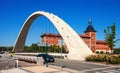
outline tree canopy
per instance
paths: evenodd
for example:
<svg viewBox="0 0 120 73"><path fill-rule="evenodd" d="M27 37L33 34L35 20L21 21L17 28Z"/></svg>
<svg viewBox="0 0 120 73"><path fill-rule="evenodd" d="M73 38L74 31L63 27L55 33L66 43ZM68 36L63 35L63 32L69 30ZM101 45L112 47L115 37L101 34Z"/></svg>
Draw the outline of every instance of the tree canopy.
<svg viewBox="0 0 120 73"><path fill-rule="evenodd" d="M116 23L114 21L113 25L109 26L105 29L104 30L105 36L105 40L108 44L111 49L114 49L112 48L116 45L115 44L119 39L116 40Z"/></svg>
<svg viewBox="0 0 120 73"><path fill-rule="evenodd" d="M65 46L60 47L59 45L55 45L45 46L38 46L37 44L33 44L30 46L25 46L24 51L25 52L40 52L45 53L49 52L54 53L61 53L61 48L62 50L62 52L65 53L67 52L65 48L63 47Z"/></svg>

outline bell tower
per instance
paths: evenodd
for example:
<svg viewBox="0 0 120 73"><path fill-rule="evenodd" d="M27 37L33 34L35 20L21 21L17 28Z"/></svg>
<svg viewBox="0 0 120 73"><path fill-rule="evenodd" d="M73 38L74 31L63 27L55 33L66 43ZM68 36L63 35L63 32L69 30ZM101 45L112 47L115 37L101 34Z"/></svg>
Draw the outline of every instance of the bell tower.
<svg viewBox="0 0 120 73"><path fill-rule="evenodd" d="M95 49L96 41L96 30L93 28L92 23L92 19L90 17L88 21L88 26L84 32L85 35L89 37L90 37L88 47L93 51L91 52L95 53Z"/></svg>

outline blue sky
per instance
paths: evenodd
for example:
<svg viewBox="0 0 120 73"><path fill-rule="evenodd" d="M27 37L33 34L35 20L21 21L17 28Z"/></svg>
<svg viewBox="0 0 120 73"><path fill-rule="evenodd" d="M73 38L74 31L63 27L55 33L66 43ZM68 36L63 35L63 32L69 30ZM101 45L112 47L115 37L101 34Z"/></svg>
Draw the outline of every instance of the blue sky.
<svg viewBox="0 0 120 73"><path fill-rule="evenodd" d="M31 14L36 11L41 10L56 14L58 16L64 20L66 22L78 33L83 34L84 31L88 25L88 19L91 18L92 18L92 22L93 26L97 31L97 39L100 40L104 40L104 32L103 32L106 27L112 25L113 22L116 22L116 29L117 35L116 33L116 38L120 38L120 26L119 28L120 22L120 1L118 0L0 0L0 46L13 46L15 42L19 32L24 22L30 14ZM29 31L28 36L26 41L26 45L31 45L31 43L35 43L40 41L40 34L46 30L50 25L51 27L50 29L54 28L53 27L50 21L48 21L48 19L44 17L40 17L42 18L37 18L34 22ZM120 42L116 42L116 47L120 47ZM48 27L46 27L42 24L49 24ZM49 30L51 31L55 31L55 29L53 30ZM43 28L44 27L46 28Z"/></svg>

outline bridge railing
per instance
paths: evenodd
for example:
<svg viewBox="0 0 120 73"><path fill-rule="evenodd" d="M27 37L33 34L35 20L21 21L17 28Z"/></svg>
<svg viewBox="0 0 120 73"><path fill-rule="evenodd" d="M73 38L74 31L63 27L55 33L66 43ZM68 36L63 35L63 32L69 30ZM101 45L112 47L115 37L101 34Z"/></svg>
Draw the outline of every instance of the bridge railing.
<svg viewBox="0 0 120 73"><path fill-rule="evenodd" d="M18 60L25 61L35 63L37 63L37 57L32 56L28 56L18 55L14 55L14 57L20 59Z"/></svg>
<svg viewBox="0 0 120 73"><path fill-rule="evenodd" d="M68 58L67 54L63 53L47 53L53 56L55 57L53 58L61 58L62 56L62 59L68 59ZM43 54L41 53L16 53L16 55L17 55L30 56L37 56L39 54Z"/></svg>

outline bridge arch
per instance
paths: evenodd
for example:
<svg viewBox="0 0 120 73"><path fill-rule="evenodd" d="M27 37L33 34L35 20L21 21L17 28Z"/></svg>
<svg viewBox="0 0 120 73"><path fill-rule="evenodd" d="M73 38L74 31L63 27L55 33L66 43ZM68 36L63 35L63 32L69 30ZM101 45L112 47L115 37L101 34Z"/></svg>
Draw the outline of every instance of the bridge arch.
<svg viewBox="0 0 120 73"><path fill-rule="evenodd" d="M23 25L20 31L14 46L13 51L18 52L22 52L24 48L25 43L27 34L28 34L28 31L30 27L31 26L33 21L38 17L40 16L44 16L50 20L56 28L61 35L64 40L65 44L66 42L67 47L69 50L68 57L69 59L80 60L84 60L84 58L88 55L89 55L93 54L91 50L89 48L79 36L69 25L60 18L57 16L51 13L46 12L42 11L37 11L33 13L26 19L26 20Z"/></svg>

